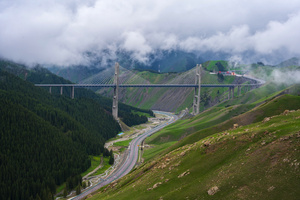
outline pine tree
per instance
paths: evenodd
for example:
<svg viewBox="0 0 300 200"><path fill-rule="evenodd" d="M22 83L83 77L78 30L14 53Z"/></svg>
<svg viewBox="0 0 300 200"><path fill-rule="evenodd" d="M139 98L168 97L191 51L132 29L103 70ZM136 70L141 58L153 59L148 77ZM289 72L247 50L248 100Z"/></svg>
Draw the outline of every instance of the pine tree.
<svg viewBox="0 0 300 200"><path fill-rule="evenodd" d="M110 156L109 163L111 165L115 164L114 163L114 156L112 156L114 155Z"/></svg>
<svg viewBox="0 0 300 200"><path fill-rule="evenodd" d="M78 184L78 186L76 188L76 195L79 195L81 192L80 184Z"/></svg>

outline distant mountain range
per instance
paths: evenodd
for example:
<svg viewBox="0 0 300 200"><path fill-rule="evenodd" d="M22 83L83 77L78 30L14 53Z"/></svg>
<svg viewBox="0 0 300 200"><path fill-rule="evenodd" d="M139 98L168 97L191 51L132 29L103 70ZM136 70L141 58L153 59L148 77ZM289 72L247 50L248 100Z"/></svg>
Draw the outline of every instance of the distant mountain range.
<svg viewBox="0 0 300 200"><path fill-rule="evenodd" d="M108 54L95 55L89 54L90 57L92 57L89 65L81 65L65 67L61 66L52 66L47 68L51 71L56 74L74 82L79 82L84 79L85 79L94 74L98 73L107 68L114 66L115 62L119 62L121 66L127 69L147 70L151 71L164 73L167 72L181 72L186 71L194 67L198 63L202 63L206 61L206 60L199 56L193 53L189 53L181 51L160 51L150 55L149 60L145 63L140 62L133 59L132 58L129 52L125 52L118 52L113 57Z"/></svg>
<svg viewBox="0 0 300 200"><path fill-rule="evenodd" d="M293 58L286 60L275 66L278 67L282 67L295 66L299 66L300 64L300 58L298 57L293 57Z"/></svg>

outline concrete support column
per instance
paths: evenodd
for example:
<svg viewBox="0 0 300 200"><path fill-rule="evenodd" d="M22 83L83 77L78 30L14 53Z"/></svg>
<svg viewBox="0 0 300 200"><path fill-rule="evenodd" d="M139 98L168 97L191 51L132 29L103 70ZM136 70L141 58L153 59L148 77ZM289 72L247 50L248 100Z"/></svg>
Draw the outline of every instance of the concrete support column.
<svg viewBox="0 0 300 200"><path fill-rule="evenodd" d="M63 87L61 85L60 90L60 95L63 95Z"/></svg>
<svg viewBox="0 0 300 200"><path fill-rule="evenodd" d="M74 99L74 95L75 89L74 91L74 86L72 86L71 97L73 99Z"/></svg>
<svg viewBox="0 0 300 200"><path fill-rule="evenodd" d="M232 94L233 95L231 95L233 100L234 96L234 87L231 88Z"/></svg>
<svg viewBox="0 0 300 200"><path fill-rule="evenodd" d="M241 94L241 86L239 84L238 89L238 96L242 95Z"/></svg>
<svg viewBox="0 0 300 200"><path fill-rule="evenodd" d="M194 92L193 109L193 113L191 114L195 115L199 114L200 102L201 98L200 100L201 84L201 67L203 66L197 64L196 68L195 85L198 85L198 87L195 87Z"/></svg>
<svg viewBox="0 0 300 200"><path fill-rule="evenodd" d="M112 114L115 119L118 120L118 98L119 82L119 63L116 62L115 65L114 83L115 87L114 88L113 103L112 110Z"/></svg>
<svg viewBox="0 0 300 200"><path fill-rule="evenodd" d="M50 95L52 92L52 87L50 85L49 90Z"/></svg>

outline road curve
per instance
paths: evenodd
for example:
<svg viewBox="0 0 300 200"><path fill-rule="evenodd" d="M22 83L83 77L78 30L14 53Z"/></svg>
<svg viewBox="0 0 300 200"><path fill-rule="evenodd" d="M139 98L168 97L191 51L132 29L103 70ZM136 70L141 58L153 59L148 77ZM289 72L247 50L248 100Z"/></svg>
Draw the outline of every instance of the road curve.
<svg viewBox="0 0 300 200"><path fill-rule="evenodd" d="M171 118L168 121L155 127L141 135L132 140L128 148L128 154L126 159L124 163L115 171L107 178L103 180L94 186L75 197L71 198L73 200L77 200L82 199L88 195L96 191L102 187L124 176L130 172L132 170L136 163L138 159L138 154L139 146L144 139L163 128L179 119L178 116L174 115L171 113L159 111L154 111L154 113L166 115L167 115Z"/></svg>

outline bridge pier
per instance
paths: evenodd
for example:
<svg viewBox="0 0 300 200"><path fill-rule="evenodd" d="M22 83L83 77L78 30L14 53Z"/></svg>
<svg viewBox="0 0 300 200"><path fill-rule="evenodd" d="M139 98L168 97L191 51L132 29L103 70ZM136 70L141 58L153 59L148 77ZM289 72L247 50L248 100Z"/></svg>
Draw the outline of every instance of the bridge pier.
<svg viewBox="0 0 300 200"><path fill-rule="evenodd" d="M60 95L63 95L63 87L61 85L60 90Z"/></svg>
<svg viewBox="0 0 300 200"><path fill-rule="evenodd" d="M228 101L230 98L230 86L228 89Z"/></svg>
<svg viewBox="0 0 300 200"><path fill-rule="evenodd" d="M234 87L229 87L228 94L228 100L231 99L235 98L234 97Z"/></svg>
<svg viewBox="0 0 300 200"><path fill-rule="evenodd" d="M74 99L74 94L75 90L73 85L71 91L71 98Z"/></svg>
<svg viewBox="0 0 300 200"><path fill-rule="evenodd" d="M240 96L241 94L241 86L239 84L238 89L238 95L236 96Z"/></svg>
<svg viewBox="0 0 300 200"><path fill-rule="evenodd" d="M115 119L118 120L118 98L119 82L119 63L116 62L115 65L114 83L115 87L114 88L113 103L112 110L112 114Z"/></svg>
<svg viewBox="0 0 300 200"><path fill-rule="evenodd" d="M50 85L49 90L50 95L52 92L52 87Z"/></svg>
<svg viewBox="0 0 300 200"><path fill-rule="evenodd" d="M201 65L202 67L201 63L200 65L197 64L196 68L195 85L197 85L199 86L194 88L194 92L193 109L193 113L191 114L195 115L199 114L200 102L201 80Z"/></svg>

